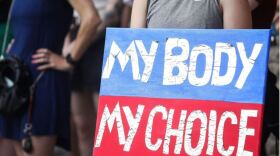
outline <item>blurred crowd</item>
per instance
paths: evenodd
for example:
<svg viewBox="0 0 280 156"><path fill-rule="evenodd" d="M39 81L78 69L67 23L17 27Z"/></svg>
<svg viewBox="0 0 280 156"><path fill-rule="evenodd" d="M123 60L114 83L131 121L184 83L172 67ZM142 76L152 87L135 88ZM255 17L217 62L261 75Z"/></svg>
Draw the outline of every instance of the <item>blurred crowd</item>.
<svg viewBox="0 0 280 156"><path fill-rule="evenodd" d="M34 101L33 126L33 138L34 152L30 154L24 153L21 148L20 141L23 137L22 131L27 114L12 118L0 117L0 155L11 156L33 155L48 156L53 155L54 147L59 146L70 151L71 156L87 156L92 155L94 133L96 120L102 63L106 29L108 27L128 27L137 28L141 27L170 28L200 28L205 29L228 28L233 29L237 28L272 29L271 43L276 46L279 33L279 1L273 0L204 0L208 7L195 6L194 2L186 1L147 0L109 0L31 0L27 1L21 0L0 0L0 47L5 50L5 55L15 55L22 59L30 68L33 78L37 77L40 71L47 71L38 84ZM268 137L272 132L279 140L279 92L276 86L276 77L269 71L266 92L266 104L264 122L262 148L262 155L267 155L264 146ZM180 2L180 5L190 5L185 9L175 4ZM6 33L8 42L3 42ZM5 28L10 24L10 32ZM197 10L201 10L202 14L195 12ZM8 18L9 13L11 18Z"/></svg>

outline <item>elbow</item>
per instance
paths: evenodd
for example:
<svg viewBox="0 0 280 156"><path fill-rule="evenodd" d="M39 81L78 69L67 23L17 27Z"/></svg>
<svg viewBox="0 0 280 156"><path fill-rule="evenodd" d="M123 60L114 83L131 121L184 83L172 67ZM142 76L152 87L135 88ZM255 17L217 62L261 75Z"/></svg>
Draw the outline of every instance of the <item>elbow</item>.
<svg viewBox="0 0 280 156"><path fill-rule="evenodd" d="M101 21L101 20L100 16L96 13L90 13L89 15L88 13L87 20L87 24L88 22L91 28L96 28L100 25Z"/></svg>
<svg viewBox="0 0 280 156"><path fill-rule="evenodd" d="M83 22L80 24L84 25L90 29L96 29L99 25L101 23L101 19L97 12L91 11L87 11L86 14L85 12L83 17L82 15L82 20L81 22Z"/></svg>

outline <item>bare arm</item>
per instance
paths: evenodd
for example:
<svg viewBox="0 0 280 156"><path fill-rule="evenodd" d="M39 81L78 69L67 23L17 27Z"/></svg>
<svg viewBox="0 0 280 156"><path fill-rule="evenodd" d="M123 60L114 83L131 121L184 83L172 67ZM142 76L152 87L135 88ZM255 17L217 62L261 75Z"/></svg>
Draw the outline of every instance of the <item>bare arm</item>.
<svg viewBox="0 0 280 156"><path fill-rule="evenodd" d="M96 29L100 22L101 22L96 9L95 8L91 0L69 0L70 3L74 9L78 12L81 19L81 22L79 30L73 46L71 50L71 55L74 60L79 60L91 42L94 35L96 31Z"/></svg>
<svg viewBox="0 0 280 156"><path fill-rule="evenodd" d="M132 9L131 22L131 26L129 27L134 28L145 28L146 26L146 22L147 6L147 0L134 0Z"/></svg>
<svg viewBox="0 0 280 156"><path fill-rule="evenodd" d="M257 0L248 0L249 5L251 10L252 11L258 7L259 3Z"/></svg>
<svg viewBox="0 0 280 156"><path fill-rule="evenodd" d="M76 61L80 59L91 42L93 37L100 22L100 19L98 14L91 0L69 0L69 2L75 10L77 10L81 18L81 24L76 38L71 45L69 52L73 60ZM72 65L68 63L64 57L55 53L50 50L45 48L37 49L37 53L32 56L32 64L36 64L40 65L36 68L39 70L45 70L50 68L58 70L62 70L63 71L72 69Z"/></svg>
<svg viewBox="0 0 280 156"><path fill-rule="evenodd" d="M220 0L221 5L223 12L224 28L227 29L248 29L252 28L252 23L251 10L249 6L248 0Z"/></svg>
<svg viewBox="0 0 280 156"><path fill-rule="evenodd" d="M97 28L96 27L96 32L94 36L91 41L91 43L97 42L95 41L101 38L104 34L106 28L109 27L117 26L119 23L120 17L118 13L119 4L120 0L109 0L107 4L105 10L105 15L102 15L105 17L101 17L102 21L101 19L100 22Z"/></svg>
<svg viewBox="0 0 280 156"><path fill-rule="evenodd" d="M131 11L132 8L130 7L132 6L126 5L123 7L122 14L121 23L121 27L129 27L130 25Z"/></svg>
<svg viewBox="0 0 280 156"><path fill-rule="evenodd" d="M106 6L106 11L109 12L113 12L117 9L115 9L119 3L121 1L119 0L109 0L109 1Z"/></svg>

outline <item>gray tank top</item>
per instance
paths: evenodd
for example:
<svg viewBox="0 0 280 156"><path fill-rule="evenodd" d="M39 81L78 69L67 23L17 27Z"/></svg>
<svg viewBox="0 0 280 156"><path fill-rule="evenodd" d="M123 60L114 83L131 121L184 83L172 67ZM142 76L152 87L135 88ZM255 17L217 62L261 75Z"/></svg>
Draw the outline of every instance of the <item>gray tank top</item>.
<svg viewBox="0 0 280 156"><path fill-rule="evenodd" d="M208 29L223 29L223 16L219 6L219 0L148 0L147 24L147 28L185 28Z"/></svg>

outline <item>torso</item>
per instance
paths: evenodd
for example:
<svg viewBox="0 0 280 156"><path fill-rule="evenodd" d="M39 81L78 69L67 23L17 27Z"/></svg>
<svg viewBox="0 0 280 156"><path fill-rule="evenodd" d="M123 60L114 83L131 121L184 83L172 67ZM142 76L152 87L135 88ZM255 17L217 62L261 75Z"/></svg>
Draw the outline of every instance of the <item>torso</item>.
<svg viewBox="0 0 280 156"><path fill-rule="evenodd" d="M72 9L67 0L15 0L14 5L12 9L12 19L11 17L12 30L15 40L11 52L24 60L29 60L32 54L36 52L37 49L42 48L48 48L56 52L60 53L62 48L64 39L71 23L72 17ZM29 64L31 61L25 62Z"/></svg>
<svg viewBox="0 0 280 156"><path fill-rule="evenodd" d="M221 12L219 4L219 0L148 0L147 24L147 27L152 28L181 28L212 29L223 28L222 12Z"/></svg>

